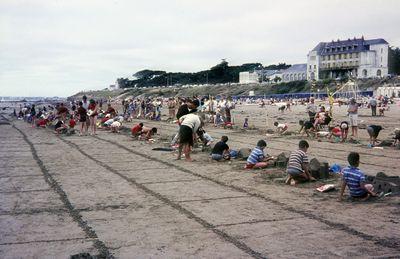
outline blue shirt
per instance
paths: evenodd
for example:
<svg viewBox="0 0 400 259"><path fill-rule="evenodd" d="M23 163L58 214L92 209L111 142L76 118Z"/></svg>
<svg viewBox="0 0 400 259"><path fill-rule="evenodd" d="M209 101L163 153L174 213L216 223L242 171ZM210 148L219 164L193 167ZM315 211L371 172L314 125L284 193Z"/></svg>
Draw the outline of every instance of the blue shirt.
<svg viewBox="0 0 400 259"><path fill-rule="evenodd" d="M350 195L354 197L359 197L364 195L368 192L367 191L361 187L361 183L366 181L365 180L365 176L363 172L359 169L355 167L351 167L349 166L343 170L343 180L347 185L348 186L350 191Z"/></svg>
<svg viewBox="0 0 400 259"><path fill-rule="evenodd" d="M262 161L265 158L263 150L259 147L258 146L254 148L248 158L247 161L248 164L255 164Z"/></svg>

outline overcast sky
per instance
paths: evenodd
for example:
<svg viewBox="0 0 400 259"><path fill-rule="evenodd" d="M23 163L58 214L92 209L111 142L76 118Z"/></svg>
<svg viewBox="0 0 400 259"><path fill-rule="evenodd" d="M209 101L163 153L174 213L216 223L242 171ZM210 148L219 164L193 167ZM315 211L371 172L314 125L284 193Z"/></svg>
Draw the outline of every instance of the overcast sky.
<svg viewBox="0 0 400 259"><path fill-rule="evenodd" d="M380 37L385 39L393 46L400 46L400 0L394 0L278 0L274 1L266 0L201 0L195 1L151 0L147 1L119 0L96 1L82 0L30 0L26 1L12 0L0 0L0 96L68 96L85 89L103 89L114 83L117 77L127 77L141 69L156 69L174 72L194 72L207 69L218 63L224 57L232 65L254 62L259 62L265 65L281 62L292 64L306 62L306 55L318 42L357 37L374 38Z"/></svg>

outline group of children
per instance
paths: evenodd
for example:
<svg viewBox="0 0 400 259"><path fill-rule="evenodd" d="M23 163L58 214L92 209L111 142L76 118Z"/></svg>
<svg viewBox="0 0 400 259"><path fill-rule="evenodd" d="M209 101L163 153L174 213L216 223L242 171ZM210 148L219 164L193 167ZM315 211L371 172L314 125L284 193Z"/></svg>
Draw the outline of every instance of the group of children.
<svg viewBox="0 0 400 259"><path fill-rule="evenodd" d="M366 183L366 176L358 167L360 163L360 158L359 154L355 152L351 152L347 158L349 166L342 170L342 182L340 186L340 191L338 200L342 202L345 188L348 187L351 198L353 199L362 201L374 196L378 195L374 190L371 184ZM310 144L305 140L301 140L298 145L298 149L292 152L289 157L286 171L287 175L285 183L289 185L296 185L302 182L317 180L312 175L309 168L309 159L307 153ZM251 169L266 168L271 160L275 158L265 154L264 151L267 146L266 140L259 140L255 148L251 152L246 161L245 169ZM222 136L220 141L216 143L211 153L211 159L218 161L231 160L231 155L230 149L227 144L228 140L228 136Z"/></svg>

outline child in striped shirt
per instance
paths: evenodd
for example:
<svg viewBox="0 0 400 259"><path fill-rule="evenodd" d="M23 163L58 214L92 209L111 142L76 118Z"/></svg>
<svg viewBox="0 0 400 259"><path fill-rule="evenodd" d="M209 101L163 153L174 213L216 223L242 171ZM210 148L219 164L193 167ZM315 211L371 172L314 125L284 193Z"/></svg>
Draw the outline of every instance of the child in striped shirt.
<svg viewBox="0 0 400 259"><path fill-rule="evenodd" d="M360 161L360 157L359 153L355 152L351 152L348 156L349 167L343 169L342 183L338 201L342 201L344 192L346 186L349 188L350 196L355 199L360 200L366 200L372 196L378 196L375 192L372 184L367 184L364 173L358 168Z"/></svg>
<svg viewBox="0 0 400 259"><path fill-rule="evenodd" d="M287 169L288 177L286 180L286 184L295 185L300 182L309 181L315 181L315 178L312 177L309 171L309 162L307 154L306 154L309 147L308 141L302 140L299 143L299 149L291 153L289 159Z"/></svg>
<svg viewBox="0 0 400 259"><path fill-rule="evenodd" d="M247 164L245 165L245 169L262 168L264 168L268 166L268 162L267 161L272 159L274 158L267 155L266 157L264 154L264 150L267 145L267 143L263 140L259 140L256 147L253 149L249 156L247 160Z"/></svg>

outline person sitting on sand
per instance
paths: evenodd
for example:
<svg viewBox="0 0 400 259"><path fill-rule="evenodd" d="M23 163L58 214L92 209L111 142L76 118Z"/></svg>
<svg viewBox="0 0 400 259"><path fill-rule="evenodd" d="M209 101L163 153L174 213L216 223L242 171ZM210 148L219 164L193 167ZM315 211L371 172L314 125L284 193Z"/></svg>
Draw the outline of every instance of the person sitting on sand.
<svg viewBox="0 0 400 259"><path fill-rule="evenodd" d="M112 133L119 133L119 129L121 128L122 124L122 120L118 119L116 119L111 123L110 128Z"/></svg>
<svg viewBox="0 0 400 259"><path fill-rule="evenodd" d="M217 161L226 160L230 160L229 146L226 144L228 140L228 137L226 136L222 136L221 139L221 141L217 142L214 146L211 153L211 157L212 159Z"/></svg>
<svg viewBox="0 0 400 259"><path fill-rule="evenodd" d="M348 122L344 121L340 123L341 132L342 142L345 142L347 138L349 129L349 125Z"/></svg>
<svg viewBox="0 0 400 259"><path fill-rule="evenodd" d="M250 119L246 118L245 117L243 125L243 129L247 129L249 127L249 123L248 120Z"/></svg>
<svg viewBox="0 0 400 259"><path fill-rule="evenodd" d="M325 123L326 113L325 108L326 107L322 106L320 107L320 111L315 115L314 120L314 126L316 129L318 125L323 124Z"/></svg>
<svg viewBox="0 0 400 259"><path fill-rule="evenodd" d="M252 150L247 160L247 162L245 166L245 169L249 169L264 168L268 166L268 161L274 158L269 156L270 155L265 156L264 153L264 149L266 148L267 144L264 140L259 140L256 147Z"/></svg>
<svg viewBox="0 0 400 259"><path fill-rule="evenodd" d="M48 122L48 121L43 114L36 122L36 126L41 128L45 128Z"/></svg>
<svg viewBox="0 0 400 259"><path fill-rule="evenodd" d="M364 174L358 167L360 163L360 155L356 152L351 152L348 156L349 167L343 169L342 183L338 200L341 201L343 200L343 196L346 186L349 188L350 194L351 197L358 200L366 200L372 196L376 196L377 195L374 191L372 184L365 184L366 179Z"/></svg>
<svg viewBox="0 0 400 259"><path fill-rule="evenodd" d="M274 122L274 126L276 127L276 132L280 134L284 134L288 129L288 125L287 124L277 123L279 122Z"/></svg>
<svg viewBox="0 0 400 259"><path fill-rule="evenodd" d="M116 110L112 107L110 103L108 103L108 106L106 111L105 114L110 114L110 118L114 118L117 114Z"/></svg>
<svg viewBox="0 0 400 259"><path fill-rule="evenodd" d="M339 140L340 140L342 136L342 132L341 128L339 124L335 125L331 130L330 128L330 132L328 136L328 139L331 140L332 136L335 138L335 142L339 142Z"/></svg>
<svg viewBox="0 0 400 259"><path fill-rule="evenodd" d="M143 125L145 124L142 123L140 123L136 125L131 129L131 133L133 137L137 137L142 134Z"/></svg>
<svg viewBox="0 0 400 259"><path fill-rule="evenodd" d="M396 146L400 144L400 129L398 128L397 127L394 131L394 135L393 140L394 138L393 146Z"/></svg>
<svg viewBox="0 0 400 259"><path fill-rule="evenodd" d="M211 144L214 140L204 129L203 127L202 127L198 129L197 134L199 138L202 142L204 146L210 146Z"/></svg>
<svg viewBox="0 0 400 259"><path fill-rule="evenodd" d="M370 125L367 127L367 131L370 137L370 145L373 146L374 146L377 140L377 138L380 132L383 128L379 125Z"/></svg>
<svg viewBox="0 0 400 259"><path fill-rule="evenodd" d="M59 118L55 125L55 133L59 134L62 133L66 132L68 128L61 119L62 118Z"/></svg>
<svg viewBox="0 0 400 259"><path fill-rule="evenodd" d="M143 139L148 140L152 139L152 136L158 132L156 131L158 131L156 127L151 128L147 127L143 127L141 133L139 137L139 139Z"/></svg>
<svg viewBox="0 0 400 259"><path fill-rule="evenodd" d="M299 150L294 151L290 154L288 163L287 168L288 177L285 184L295 185L300 182L309 181L315 181L315 178L312 177L309 171L309 160L307 155L307 151L309 147L308 141L302 140L299 143Z"/></svg>

